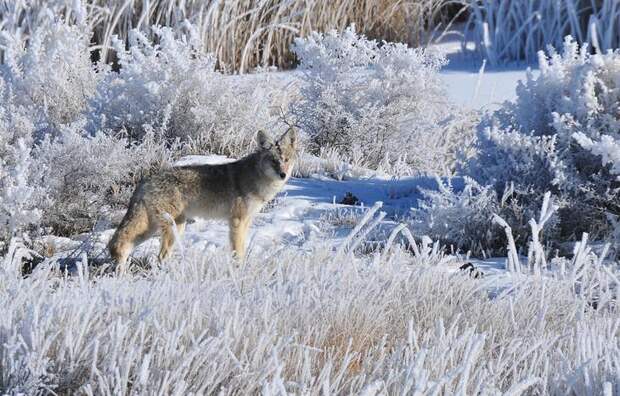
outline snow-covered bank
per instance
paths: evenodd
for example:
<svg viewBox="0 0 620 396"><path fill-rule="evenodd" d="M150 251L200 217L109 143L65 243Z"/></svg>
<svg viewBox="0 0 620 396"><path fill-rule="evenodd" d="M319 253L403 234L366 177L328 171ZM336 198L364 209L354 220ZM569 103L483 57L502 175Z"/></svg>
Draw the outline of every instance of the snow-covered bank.
<svg viewBox="0 0 620 396"><path fill-rule="evenodd" d="M445 87L450 100L459 105L470 109L491 110L495 110L505 101L513 101L516 97L515 90L519 81L525 80L527 67L523 66L522 70L506 69L498 69L486 70L481 73L470 70L456 70L448 68L440 71L439 76Z"/></svg>

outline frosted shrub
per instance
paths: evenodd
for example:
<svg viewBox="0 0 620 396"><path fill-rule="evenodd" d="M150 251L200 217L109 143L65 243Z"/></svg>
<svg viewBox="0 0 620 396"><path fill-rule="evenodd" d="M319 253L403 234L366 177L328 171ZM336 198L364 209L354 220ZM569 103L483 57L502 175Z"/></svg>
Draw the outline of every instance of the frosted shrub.
<svg viewBox="0 0 620 396"><path fill-rule="evenodd" d="M90 127L94 129L107 128L114 130L125 129L131 138L138 140L144 135L146 124L156 129L164 126L178 133L193 120L191 108L203 90L209 88L207 83L214 73L215 60L208 55L201 53L196 47L196 42L191 30L178 39L172 29L152 27L159 44L152 43L145 34L137 30L132 30L129 37L128 50L125 49L125 43L115 38L112 42L117 56L120 69L118 73L108 73L105 80L98 88L96 97L92 104L96 124Z"/></svg>
<svg viewBox="0 0 620 396"><path fill-rule="evenodd" d="M125 130L131 140L141 140L149 127L161 131L161 137L170 142L177 140L191 143L194 151L207 150L229 155L236 155L248 149L250 141L258 129L265 128L272 119L269 107L272 100L268 82L242 87L215 70L215 58L201 51L201 43L193 27L188 22L183 34L174 32L171 28L152 27L154 42L138 30L131 30L128 51L121 40L112 40L117 54L120 71L108 73L105 80L98 88L96 97L92 105L93 113L89 127L93 132L100 129Z"/></svg>
<svg viewBox="0 0 620 396"><path fill-rule="evenodd" d="M309 151L318 155L321 149L335 149L344 157L361 165L377 169L382 162L393 163L400 159L414 168L415 172L445 172L451 165L447 154L452 148L452 134L442 134L450 109L436 73L445 62L442 57L429 54L419 49L410 49L405 44L380 43L355 33L353 26L341 33L331 31L325 34L313 33L306 39L296 39L293 50L300 61L300 67L303 71L300 101L293 104L292 111L301 127L309 137Z"/></svg>
<svg viewBox="0 0 620 396"><path fill-rule="evenodd" d="M560 232L564 237L579 236L582 231L609 232L609 218L620 214L620 206L617 199L617 189L620 185L617 176L617 140L620 136L617 108L620 102L620 54L591 55L567 37L562 54L551 51L549 55L540 54L540 76L536 79L530 74L525 82L518 85L516 102L506 104L480 125L476 144L477 154L466 168L466 173L482 184L493 184L498 192L508 183L514 182L520 204L532 211L546 191L551 191L559 203Z"/></svg>
<svg viewBox="0 0 620 396"><path fill-rule="evenodd" d="M4 64L0 66L0 75L11 88L17 104L32 110L36 129L43 131L53 131L63 125L76 121L87 108L90 98L94 95L96 86L101 74L92 66L90 58L88 36L82 32L78 26L70 26L60 22L53 22L48 18L42 20L29 37L22 36L19 31L12 34L4 31L1 36L2 44L5 48L4 55Z"/></svg>
<svg viewBox="0 0 620 396"><path fill-rule="evenodd" d="M30 184L29 176L31 172L32 162L30 155L30 149L24 140L20 138L15 145L10 146L6 157L0 160L0 227L0 252L2 252L6 241L13 236L31 225L37 225L40 217L40 210L33 205L33 196L38 190Z"/></svg>
<svg viewBox="0 0 620 396"><path fill-rule="evenodd" d="M0 220L0 253L6 249L6 243L11 237L17 236L27 229L32 226L36 227L39 222L40 212L35 204L36 198L45 193L45 187L32 183L30 176L36 163L30 156L34 126L24 109L14 104L14 98L12 93L0 79Z"/></svg>
<svg viewBox="0 0 620 396"><path fill-rule="evenodd" d="M89 231L98 220L108 221L114 218L114 209L122 208L127 204L134 187L143 175L168 163L167 152L162 144L157 142L148 134L141 143L131 144L124 138L117 138L105 133L99 133L91 137L76 125L62 130L56 138L46 137L36 148L34 153L37 163L41 164L34 173L34 179L46 184L48 191L47 199L39 203L42 212L42 223L57 235L71 235L76 233Z"/></svg>
<svg viewBox="0 0 620 396"><path fill-rule="evenodd" d="M479 253L493 246L505 246L500 233L490 227L492 214L499 211L500 204L496 193L491 187L482 187L472 180L465 180L465 186L453 186L451 182L444 182L438 178L437 183L439 188L435 190L422 190L423 198L419 203L419 207L412 212L414 221L413 226L417 233L429 236L457 249L469 249L475 253Z"/></svg>
<svg viewBox="0 0 620 396"><path fill-rule="evenodd" d="M289 87L284 86L282 82L270 76L257 78L250 83L242 81L236 82L233 77L216 74L213 84L215 88L210 92L206 92L211 96L198 102L192 110L195 121L195 132L187 138L187 149L194 153L202 153L208 151L233 157L239 157L246 154L254 149L254 138L258 130L273 131L284 128L281 115L287 111L290 98Z"/></svg>

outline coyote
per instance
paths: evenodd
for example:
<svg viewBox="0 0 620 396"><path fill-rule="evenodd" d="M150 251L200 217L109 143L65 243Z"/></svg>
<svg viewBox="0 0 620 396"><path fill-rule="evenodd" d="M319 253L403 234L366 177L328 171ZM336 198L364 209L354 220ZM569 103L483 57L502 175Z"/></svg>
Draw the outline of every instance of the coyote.
<svg viewBox="0 0 620 396"><path fill-rule="evenodd" d="M296 157L297 147L296 129L290 128L275 142L261 130L257 134L258 149L253 153L234 162L216 165L193 165L170 168L141 181L133 193L126 213L108 245L111 256L122 272L134 246L148 239L159 229L161 233L161 246L158 260L163 261L171 252L175 239L175 225L179 235L183 233L186 219L196 217L228 220L233 254L242 261L245 253L245 238L254 215L283 188L291 174Z"/></svg>

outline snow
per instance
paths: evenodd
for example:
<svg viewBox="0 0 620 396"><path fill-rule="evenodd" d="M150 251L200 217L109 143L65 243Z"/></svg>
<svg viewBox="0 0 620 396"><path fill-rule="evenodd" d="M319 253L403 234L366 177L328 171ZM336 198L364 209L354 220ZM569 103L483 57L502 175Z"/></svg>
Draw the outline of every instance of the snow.
<svg viewBox="0 0 620 396"><path fill-rule="evenodd" d="M524 80L526 75L526 71L521 69L514 70L506 68L496 67L484 71L481 76L475 70L460 70L448 67L439 73L442 81L445 85L449 98L454 102L467 108L472 109L494 110L505 101L513 101L516 97L515 88L519 80Z"/></svg>
<svg viewBox="0 0 620 396"><path fill-rule="evenodd" d="M439 76L444 85L449 98L455 103L469 109L496 110L502 102L515 100L516 96L515 89L519 80L525 80L528 69L532 69L535 77L539 74L536 64L527 64L523 62L493 66L477 57L461 52L461 40L448 37L446 40L432 46L428 51L435 51L444 54L448 60L448 64L439 72Z"/></svg>

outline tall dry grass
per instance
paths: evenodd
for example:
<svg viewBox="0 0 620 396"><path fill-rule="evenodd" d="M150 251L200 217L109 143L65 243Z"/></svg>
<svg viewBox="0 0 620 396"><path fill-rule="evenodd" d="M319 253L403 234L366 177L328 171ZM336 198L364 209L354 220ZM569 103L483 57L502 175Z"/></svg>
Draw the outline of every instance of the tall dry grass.
<svg viewBox="0 0 620 396"><path fill-rule="evenodd" d="M449 22L446 12L455 10L449 7L455 0L237 0L228 1L192 0L0 0L0 25L3 30L29 32L38 25L41 19L52 15L83 26L92 33L92 51L101 51L97 55L109 60L113 57L110 47L112 36L117 35L125 40L132 28L146 29L153 25L171 26L180 29L185 29L185 21L191 22L198 30L204 42L204 50L215 54L222 68L244 72L259 66L269 66L290 67L295 61L290 51L290 45L295 37L304 36L312 31L341 30L354 23L359 31L374 38L403 42L416 46L428 41L433 31Z"/></svg>

